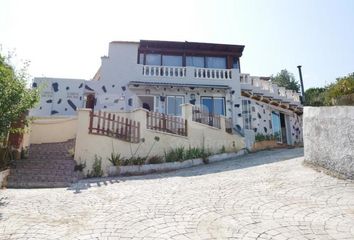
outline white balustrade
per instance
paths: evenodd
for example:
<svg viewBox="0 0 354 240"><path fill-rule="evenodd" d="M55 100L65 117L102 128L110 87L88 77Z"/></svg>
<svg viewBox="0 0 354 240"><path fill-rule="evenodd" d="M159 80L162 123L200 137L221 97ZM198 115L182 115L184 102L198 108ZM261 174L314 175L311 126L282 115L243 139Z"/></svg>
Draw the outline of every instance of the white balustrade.
<svg viewBox="0 0 354 240"><path fill-rule="evenodd" d="M287 97L286 94L286 88L284 87L278 87L278 90L279 96L283 97Z"/></svg>
<svg viewBox="0 0 354 240"><path fill-rule="evenodd" d="M252 85L252 84L249 74L242 74L241 77L241 84L247 84Z"/></svg>
<svg viewBox="0 0 354 240"><path fill-rule="evenodd" d="M232 71L229 69L220 69L202 68L194 68L194 76L195 78L212 79L231 79L232 77Z"/></svg>
<svg viewBox="0 0 354 240"><path fill-rule="evenodd" d="M186 75L186 68L182 67L178 67L162 66L153 66L145 65L143 66L143 70L142 72L143 76L162 77L185 77Z"/></svg>

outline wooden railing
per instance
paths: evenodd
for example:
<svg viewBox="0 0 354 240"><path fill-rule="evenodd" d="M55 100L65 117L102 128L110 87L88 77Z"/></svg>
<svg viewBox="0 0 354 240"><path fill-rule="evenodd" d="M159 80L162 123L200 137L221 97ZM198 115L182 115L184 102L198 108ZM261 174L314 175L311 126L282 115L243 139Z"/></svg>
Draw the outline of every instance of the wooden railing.
<svg viewBox="0 0 354 240"><path fill-rule="evenodd" d="M147 128L150 129L168 133L175 134L183 136L187 136L187 120L184 119L180 117L172 116L161 113L153 112L147 112Z"/></svg>
<svg viewBox="0 0 354 240"><path fill-rule="evenodd" d="M230 134L231 134L233 133L232 120L231 118L227 118L229 119L225 119L225 131Z"/></svg>
<svg viewBox="0 0 354 240"><path fill-rule="evenodd" d="M200 107L196 106L193 106L192 115L192 120L196 122L197 122L214 127L221 129L220 119L220 115L214 115L214 114L203 111Z"/></svg>
<svg viewBox="0 0 354 240"><path fill-rule="evenodd" d="M121 117L115 114L98 111L98 115L92 111L90 113L89 134L93 134L102 135L116 138L125 141L134 143L138 143L140 140L140 122L131 120L127 118Z"/></svg>

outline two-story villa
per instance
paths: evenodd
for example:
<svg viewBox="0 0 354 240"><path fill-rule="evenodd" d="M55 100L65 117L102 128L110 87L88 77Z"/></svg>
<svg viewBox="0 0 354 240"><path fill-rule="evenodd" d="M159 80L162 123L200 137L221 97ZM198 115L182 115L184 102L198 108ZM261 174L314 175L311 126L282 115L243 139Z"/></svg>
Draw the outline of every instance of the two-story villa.
<svg viewBox="0 0 354 240"><path fill-rule="evenodd" d="M125 111L130 111L137 108L143 108L153 111L177 116L181 115L181 104L188 103L198 106L202 111L217 115L223 115L231 119L234 133L245 135L247 146L251 145L257 133L266 134L276 134L280 143L295 144L302 141L301 124L302 109L298 93L283 88L271 83L268 78L256 77L240 73L240 60L244 46L234 45L188 42L154 41L142 40L138 42L115 41L110 43L108 55L103 57L101 65L92 80L63 79L51 78L34 78L33 87L42 86L41 101L37 108L33 109L30 114L34 116L67 116L76 114L76 109L83 107L114 112Z"/></svg>

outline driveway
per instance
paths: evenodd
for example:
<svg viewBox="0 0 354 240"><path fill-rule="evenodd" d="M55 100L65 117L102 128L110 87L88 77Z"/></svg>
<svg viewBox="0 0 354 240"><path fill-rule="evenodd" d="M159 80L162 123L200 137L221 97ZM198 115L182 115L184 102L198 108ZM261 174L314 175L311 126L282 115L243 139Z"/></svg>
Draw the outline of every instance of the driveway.
<svg viewBox="0 0 354 240"><path fill-rule="evenodd" d="M232 160L166 173L145 176L83 181L68 189L9 189L0 191L0 239L276 239L354 239L354 182L336 179L303 166L303 149L290 149L258 152Z"/></svg>

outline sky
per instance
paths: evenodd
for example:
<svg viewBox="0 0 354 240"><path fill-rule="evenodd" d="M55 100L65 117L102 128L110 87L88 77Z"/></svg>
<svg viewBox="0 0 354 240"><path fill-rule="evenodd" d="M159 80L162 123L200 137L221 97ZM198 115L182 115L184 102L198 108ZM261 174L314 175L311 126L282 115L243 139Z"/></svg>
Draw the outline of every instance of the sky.
<svg viewBox="0 0 354 240"><path fill-rule="evenodd" d="M302 66L305 89L312 87L321 87L333 81L338 77L354 72L354 0L194 0L121 0L0 0L0 43L3 54L9 51L15 52L14 63L21 66L21 60L30 60L29 74L33 77L50 77L91 79L100 66L101 56L107 55L109 42L117 40L129 41L152 40L189 41L245 45L245 49L240 60L242 73L248 73L255 76L267 76L274 75L284 69L290 70L298 80L297 64Z"/></svg>

